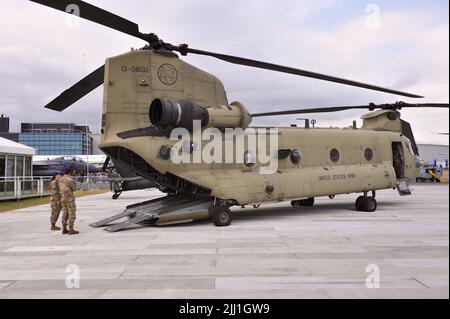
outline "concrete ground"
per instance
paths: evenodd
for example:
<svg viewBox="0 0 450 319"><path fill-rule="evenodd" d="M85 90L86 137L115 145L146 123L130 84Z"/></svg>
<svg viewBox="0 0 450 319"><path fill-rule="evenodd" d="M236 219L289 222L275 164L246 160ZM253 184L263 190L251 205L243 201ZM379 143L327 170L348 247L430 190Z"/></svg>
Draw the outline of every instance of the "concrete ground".
<svg viewBox="0 0 450 319"><path fill-rule="evenodd" d="M449 185L415 185L412 196L399 197L394 190L379 191L377 195L379 206L376 213L356 212L353 206L357 194L337 196L334 200L319 198L315 207L292 208L289 203L274 204L258 208L236 209L234 220L230 227L219 228L208 222L199 222L176 226L137 228L116 233L90 228L88 224L110 215L121 212L125 205L160 196L158 191L136 191L124 193L119 200L112 201L109 194L84 197L77 200L78 212L77 228L81 231L80 235L70 236L48 231L49 206L40 206L0 214L0 298L449 298ZM80 268L80 288L66 288L66 278L70 284L74 268L65 268L72 263ZM375 277L379 271L379 288L367 288L365 280Z"/></svg>

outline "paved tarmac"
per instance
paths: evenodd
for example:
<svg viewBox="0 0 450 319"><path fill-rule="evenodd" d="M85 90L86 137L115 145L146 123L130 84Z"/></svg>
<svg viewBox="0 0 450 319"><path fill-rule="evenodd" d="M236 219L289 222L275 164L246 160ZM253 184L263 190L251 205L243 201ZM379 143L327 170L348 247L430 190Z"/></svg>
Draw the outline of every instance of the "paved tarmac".
<svg viewBox="0 0 450 319"><path fill-rule="evenodd" d="M113 201L108 194L77 198L78 214L76 225L81 235L71 236L49 231L49 206L45 205L0 214L0 298L449 298L449 185L430 185L413 185L413 196L400 197L393 189L377 192L378 210L374 213L357 212L353 207L357 194L336 196L333 200L326 198L316 199L316 206L292 208L288 202L272 204L258 208L234 209L234 220L229 227L217 227L208 221L165 227L139 227L116 233L111 233L89 227L90 223L122 211L125 205L161 196L157 190L125 192L119 200ZM73 278L78 268L80 276L79 289Z"/></svg>

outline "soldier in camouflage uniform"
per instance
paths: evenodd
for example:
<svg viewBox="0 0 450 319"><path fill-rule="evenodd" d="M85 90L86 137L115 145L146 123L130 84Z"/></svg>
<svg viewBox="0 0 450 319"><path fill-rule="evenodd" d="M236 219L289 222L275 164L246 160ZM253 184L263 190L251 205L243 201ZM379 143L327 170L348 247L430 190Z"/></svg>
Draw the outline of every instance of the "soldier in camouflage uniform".
<svg viewBox="0 0 450 319"><path fill-rule="evenodd" d="M76 183L72 177L73 173L72 169L69 168L65 170L65 175L60 178L59 182L61 194L61 201L63 213L62 222L63 227L62 234L67 234L72 235L80 233L74 229L74 224L76 217L76 208L74 192L76 189ZM67 230L67 224L70 227Z"/></svg>
<svg viewBox="0 0 450 319"><path fill-rule="evenodd" d="M61 230L61 228L57 227L56 224L62 208L61 205L61 195L59 185L59 179L61 178L61 174L57 171L53 176L53 177L50 184L51 192L50 200L51 212L50 223L51 221L51 230L54 231Z"/></svg>

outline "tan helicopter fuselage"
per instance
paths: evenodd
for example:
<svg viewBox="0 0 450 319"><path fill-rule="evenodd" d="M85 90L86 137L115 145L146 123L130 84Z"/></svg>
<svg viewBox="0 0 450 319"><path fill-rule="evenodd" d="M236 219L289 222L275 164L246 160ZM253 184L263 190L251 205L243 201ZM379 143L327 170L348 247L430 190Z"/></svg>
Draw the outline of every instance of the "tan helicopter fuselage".
<svg viewBox="0 0 450 319"><path fill-rule="evenodd" d="M363 128L300 128L294 127L278 128L278 149L298 150L301 155L300 162L296 164L288 157L278 159L278 169L272 174L260 174L258 163L250 167L243 163L188 163L176 164L160 155L161 146L172 147L177 141L161 136L148 134L127 138L119 137L120 133L151 127L149 116L150 103L156 98L174 101L189 100L217 111L224 119L228 113L231 124L236 117L236 109L228 103L224 87L219 79L183 61L171 53L156 53L150 50L138 50L107 59L105 68L104 96L102 122L102 138L100 147L123 171L138 170L138 174L153 181L170 181L175 185L189 183L192 187L186 189L195 191L197 187L207 191L213 197L241 205L352 193L365 192L382 189L395 188L397 181L403 179L410 180L415 178L420 167L417 157L413 152L409 140L401 134L400 114L395 111L376 111L363 116ZM340 155L332 160L331 151ZM209 141L203 141L199 147L203 148Z"/></svg>

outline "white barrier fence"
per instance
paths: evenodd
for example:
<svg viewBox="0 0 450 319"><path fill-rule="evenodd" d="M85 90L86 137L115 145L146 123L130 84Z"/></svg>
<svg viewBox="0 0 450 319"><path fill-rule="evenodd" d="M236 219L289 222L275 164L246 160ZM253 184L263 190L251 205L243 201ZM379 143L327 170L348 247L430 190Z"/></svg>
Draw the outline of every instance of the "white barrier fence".
<svg viewBox="0 0 450 319"><path fill-rule="evenodd" d="M50 195L50 187L51 177L0 177L0 200L10 200L37 197L41 197ZM110 189L110 182L108 181L106 176L93 176L89 177L73 177L77 183L77 189L82 190Z"/></svg>
<svg viewBox="0 0 450 319"><path fill-rule="evenodd" d="M51 178L41 177L2 177L0 180L0 200L20 199L24 198L45 196L50 194L50 189L49 187Z"/></svg>

